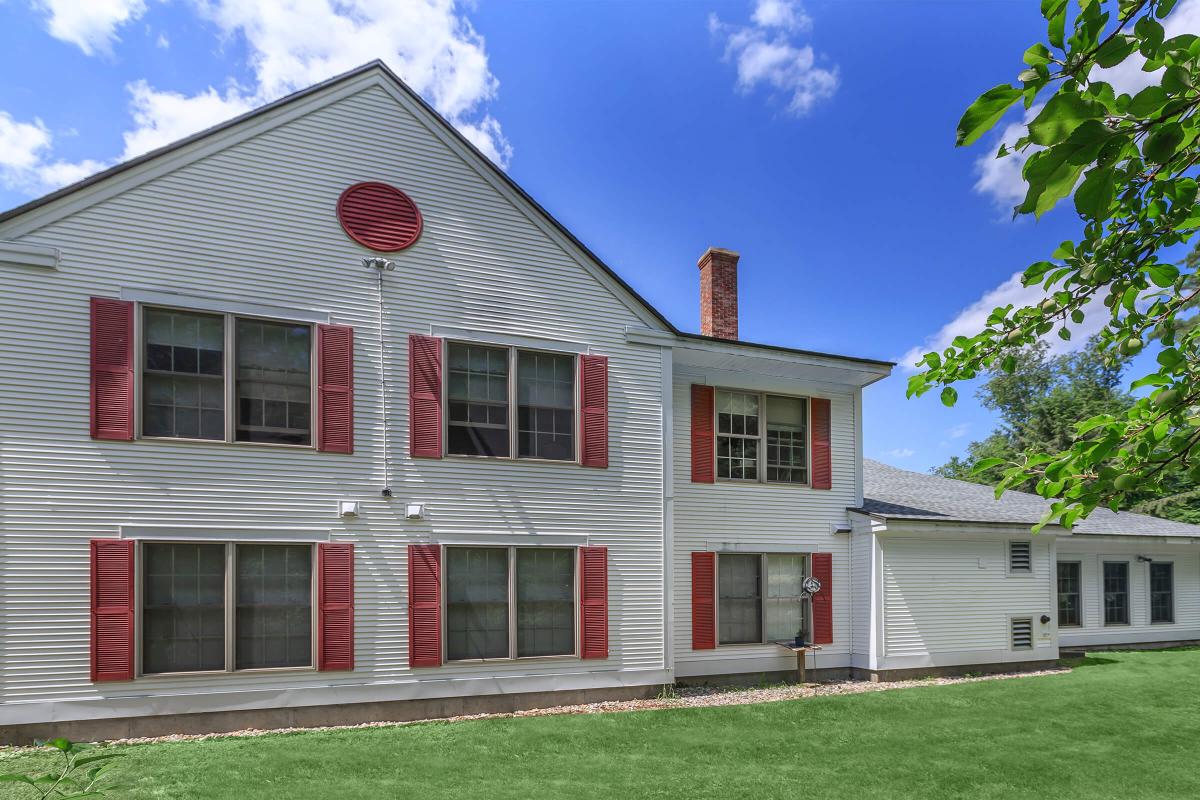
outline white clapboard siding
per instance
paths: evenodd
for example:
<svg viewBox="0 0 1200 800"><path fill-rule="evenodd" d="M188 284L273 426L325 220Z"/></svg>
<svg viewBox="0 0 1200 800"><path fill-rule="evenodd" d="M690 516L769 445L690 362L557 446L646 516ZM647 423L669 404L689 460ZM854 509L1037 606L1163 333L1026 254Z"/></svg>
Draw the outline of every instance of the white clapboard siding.
<svg viewBox="0 0 1200 800"><path fill-rule="evenodd" d="M850 550L851 565L852 641L852 653L853 667L870 667L872 632L872 585L875 538L871 530L871 521L860 514L851 514L852 534Z"/></svg>
<svg viewBox="0 0 1200 800"><path fill-rule="evenodd" d="M20 241L62 249L59 271L0 267L0 683L4 702L135 697L514 675L562 676L561 689L580 673L663 669L663 544L662 365L658 349L625 343L624 328L647 320L579 253L432 132L430 126L377 77L357 93L331 104L310 97L311 112L19 236ZM96 686L88 681L88 538L116 536L129 525L327 528L334 540L356 542L356 672L160 677ZM123 289L165 290L208 298L329 311L333 322L355 326L355 453L349 456L270 447L147 441L99 442L88 437L88 296L118 297ZM411 673L407 665L406 544L435 537L505 533L574 534L609 548L610 658L603 661L500 662ZM604 470L567 465L408 459L407 334L431 331L431 325L584 344L610 359L610 467ZM408 192L424 214L424 234L413 247L393 256L398 268L385 276L387 374L393 501L382 500L382 434L376 277L359 262L368 252L348 240L334 216L335 201L344 187L362 180L383 180ZM428 504L429 521L405 521L402 506L407 499ZM359 519L337 518L337 499L358 499L363 505Z"/></svg>
<svg viewBox="0 0 1200 800"><path fill-rule="evenodd" d="M1128 537L1067 537L1058 542L1058 562L1080 562L1081 568L1082 627L1059 626L1059 638L1062 646L1193 640L1200 638L1200 547L1188 541L1166 542L1159 540L1139 541ZM1102 565L1103 561L1123 561L1129 563L1130 625L1104 625L1103 609ZM1149 563L1138 561L1138 555L1158 561L1171 561L1174 565L1174 623L1150 623Z"/></svg>
<svg viewBox="0 0 1200 800"><path fill-rule="evenodd" d="M815 490L802 486L726 483L700 484L691 482L691 384L699 379L686 373L675 377L673 394L675 499L674 512L674 637L677 676L795 669L795 656L774 645L724 646L702 651L692 650L691 575L691 552L717 549L724 543L768 552L805 550L832 553L834 642L808 661L811 667L847 666L850 649L851 602L848 535L832 533L835 527L847 524L847 508L857 505L855 491L858 463L855 439L854 398L851 386L832 394L828 385L813 388L813 393L831 398L832 490ZM737 387L739 376L709 374L708 384Z"/></svg>
<svg viewBox="0 0 1200 800"><path fill-rule="evenodd" d="M902 657L921 657L974 652L991 653L1011 650L1009 617L1053 615L1050 606L1050 537L1034 537L1032 542L1033 572L1020 575L1007 571L1007 539L990 537L978 531L964 531L955 535L936 538L904 538L889 535L882 540L884 660ZM1041 646L1049 646L1048 628L1035 623L1035 641Z"/></svg>

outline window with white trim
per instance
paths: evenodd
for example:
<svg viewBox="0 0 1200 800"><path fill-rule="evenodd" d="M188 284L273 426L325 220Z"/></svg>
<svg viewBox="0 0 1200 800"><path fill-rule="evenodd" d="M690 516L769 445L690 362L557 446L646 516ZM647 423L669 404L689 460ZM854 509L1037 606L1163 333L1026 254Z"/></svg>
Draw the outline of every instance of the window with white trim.
<svg viewBox="0 0 1200 800"><path fill-rule="evenodd" d="M1126 625L1130 623L1129 597L1129 563L1125 561L1113 562L1105 561L1102 566L1104 625Z"/></svg>
<svg viewBox="0 0 1200 800"><path fill-rule="evenodd" d="M1166 624L1175 622L1174 607L1174 577L1173 562L1167 561L1151 561L1149 565L1150 603L1150 620L1152 624Z"/></svg>
<svg viewBox="0 0 1200 800"><path fill-rule="evenodd" d="M802 484L808 484L808 401L804 398L740 391L718 390L716 394L716 453L717 477L728 480Z"/></svg>
<svg viewBox="0 0 1200 800"><path fill-rule="evenodd" d="M313 666L313 554L311 545L242 543L146 542L141 544L141 674L295 667Z"/></svg>
<svg viewBox="0 0 1200 800"><path fill-rule="evenodd" d="M147 306L142 309L141 386L141 435L145 437L280 444L308 446L312 443L311 409L313 389L311 375L313 332L310 324ZM226 410L231 403L235 409L234 419L229 419Z"/></svg>
<svg viewBox="0 0 1200 800"><path fill-rule="evenodd" d="M445 605L446 660L451 661L576 655L576 548L474 547L452 546L446 548Z"/></svg>
<svg viewBox="0 0 1200 800"><path fill-rule="evenodd" d="M446 401L447 436L446 453L452 455L567 461L575 461L577 417L576 379L577 355L518 348L459 342L447 342Z"/></svg>
<svg viewBox="0 0 1200 800"><path fill-rule="evenodd" d="M1058 627L1080 627L1082 622L1081 562L1075 561L1067 562L1059 561L1057 568Z"/></svg>
<svg viewBox="0 0 1200 800"><path fill-rule="evenodd" d="M809 635L808 604L803 596L802 584L807 573L807 556L803 554L767 554L721 553L717 557L718 643L722 645L751 644L794 639L797 635Z"/></svg>

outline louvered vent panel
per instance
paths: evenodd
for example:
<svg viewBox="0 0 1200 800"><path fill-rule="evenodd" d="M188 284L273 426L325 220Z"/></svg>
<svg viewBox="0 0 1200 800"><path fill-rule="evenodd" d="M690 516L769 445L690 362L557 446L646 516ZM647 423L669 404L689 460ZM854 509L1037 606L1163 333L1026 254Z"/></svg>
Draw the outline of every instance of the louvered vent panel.
<svg viewBox="0 0 1200 800"><path fill-rule="evenodd" d="M1011 619L1011 628L1012 650L1028 650L1033 648L1033 620L1029 617Z"/></svg>
<svg viewBox="0 0 1200 800"><path fill-rule="evenodd" d="M1027 541L1011 541L1009 546L1010 572L1032 572L1031 543Z"/></svg>

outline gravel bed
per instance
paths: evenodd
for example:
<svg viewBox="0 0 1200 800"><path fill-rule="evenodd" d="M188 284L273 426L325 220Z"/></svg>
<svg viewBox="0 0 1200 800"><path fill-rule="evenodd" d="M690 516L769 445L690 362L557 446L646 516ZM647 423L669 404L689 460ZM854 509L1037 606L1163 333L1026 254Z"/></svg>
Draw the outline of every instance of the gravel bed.
<svg viewBox="0 0 1200 800"><path fill-rule="evenodd" d="M249 729L225 733L203 734L178 734L159 737L143 737L114 740L107 743L116 745L205 740L232 737L244 737L316 731L331 731L403 726L484 719L603 713L739 705L803 699L812 697L857 694L923 686L936 686L1058 674L1071 671L1066 668L1051 669L964 677L940 677L884 682L856 681L799 684L785 684L763 687L683 687L655 698L559 706L502 713L487 713L401 722L371 722L353 725L271 729ZM8 755L33 748L0 747L0 755Z"/></svg>

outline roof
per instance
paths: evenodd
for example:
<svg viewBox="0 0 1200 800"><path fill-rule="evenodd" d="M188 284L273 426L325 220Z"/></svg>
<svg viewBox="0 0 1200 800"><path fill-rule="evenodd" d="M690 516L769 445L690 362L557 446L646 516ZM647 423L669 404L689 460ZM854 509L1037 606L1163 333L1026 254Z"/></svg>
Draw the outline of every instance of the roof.
<svg viewBox="0 0 1200 800"><path fill-rule="evenodd" d="M1050 501L1031 493L1008 491L996 500L993 487L898 468L864 458L864 502L858 511L886 520L911 520L990 524L1010 524L1031 525L1039 521L1050 507ZM1085 519L1077 522L1072 530L1073 534L1169 536L1200 537L1200 526L1177 522L1131 512L1114 512L1105 508L1097 508Z"/></svg>
<svg viewBox="0 0 1200 800"><path fill-rule="evenodd" d="M119 164L21 205L0 213L0 224L11 220L199 141L207 139L265 114L376 70L383 74L420 106L462 145L466 147L502 181L528 203L552 226L590 259L672 334L684 338L734 343L748 347L767 349L804 355L813 355L885 366L895 366L894 362L848 356L735 340L718 339L681 331L583 243L560 222L535 200L502 169L496 165L382 61L377 59L347 72L284 97L219 124Z"/></svg>

